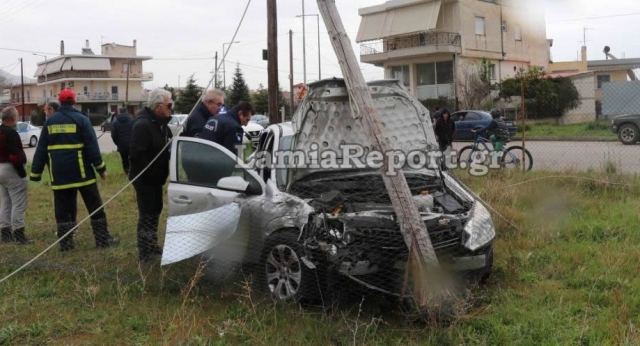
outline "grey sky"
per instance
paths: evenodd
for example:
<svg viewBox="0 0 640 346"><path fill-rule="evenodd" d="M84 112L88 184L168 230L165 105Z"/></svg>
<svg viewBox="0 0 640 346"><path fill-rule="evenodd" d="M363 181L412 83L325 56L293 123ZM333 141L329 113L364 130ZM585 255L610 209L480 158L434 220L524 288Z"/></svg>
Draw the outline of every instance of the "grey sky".
<svg viewBox="0 0 640 346"><path fill-rule="evenodd" d="M0 47L45 52L51 57L58 54L60 40L64 40L66 53L79 53L85 39L89 39L94 52L99 52L101 41L128 44L137 38L139 55L152 55L155 59L144 64L145 71L154 72L154 81L145 84L148 89L156 86L184 84L189 75L194 74L198 84L204 85L209 81L213 67L213 55L216 50L222 55L222 44L230 40L247 1L193 0L182 1L164 0L97 1L87 0L1 0L0 13L3 28L0 32ZM547 0L539 4L547 8L547 36L555 41L552 54L554 60L575 60L581 44L583 27L588 27L587 38L590 59L603 59L602 49L605 44L611 46L613 54L619 57L640 57L640 41L634 39L635 33L640 32L640 10L637 0ZM261 58L261 50L266 47L266 0L253 0L237 39L240 43L233 46L227 58L227 84L231 81L233 68L238 61L251 88L256 88L260 82L266 85L267 65ZM279 0L278 5L278 19L280 82L284 90L288 88L289 59L288 30L294 30L294 74L296 83L302 81L302 19L294 17L301 12L301 0ZM355 38L359 22L357 8L383 3L383 0L336 0L350 38ZM23 57L25 76L33 76L37 61L44 59L30 53L0 50L0 68L19 75L18 58ZM307 17L306 23L307 81L318 80L316 18ZM323 77L340 76L340 71L321 21L321 53ZM382 70L370 65L362 65L366 79L382 78ZM306 14L318 13L315 1L305 0Z"/></svg>

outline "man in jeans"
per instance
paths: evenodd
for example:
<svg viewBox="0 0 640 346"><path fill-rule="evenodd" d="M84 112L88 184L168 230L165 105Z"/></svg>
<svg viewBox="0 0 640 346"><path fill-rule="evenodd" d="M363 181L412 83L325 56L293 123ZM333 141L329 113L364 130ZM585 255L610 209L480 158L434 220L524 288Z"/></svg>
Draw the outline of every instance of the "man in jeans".
<svg viewBox="0 0 640 346"><path fill-rule="evenodd" d="M27 191L26 172L24 166L26 162L26 158L19 135L14 129L18 113L15 107L7 107L1 111L2 126L0 124L0 220L1 242L5 243L14 241L20 244L29 244L30 242L25 235L25 224L24 217L27 204Z"/></svg>
<svg viewBox="0 0 640 346"><path fill-rule="evenodd" d="M158 230L159 217L163 207L163 187L169 174L169 165L170 153L168 144L173 136L167 125L171 118L173 102L170 93L162 88L158 88L149 93L147 105L137 116L133 123L129 153L131 164L129 174L130 180L136 179L133 183L136 192L138 212L137 238L140 262L150 261L154 256L162 255L162 250L158 244L157 234ZM156 158L155 162L151 163Z"/></svg>

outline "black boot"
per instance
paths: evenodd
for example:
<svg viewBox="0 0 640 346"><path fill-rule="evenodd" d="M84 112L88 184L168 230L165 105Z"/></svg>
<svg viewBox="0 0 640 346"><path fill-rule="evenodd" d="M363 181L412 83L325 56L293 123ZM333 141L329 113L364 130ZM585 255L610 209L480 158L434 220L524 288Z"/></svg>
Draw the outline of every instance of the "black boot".
<svg viewBox="0 0 640 346"><path fill-rule="evenodd" d="M63 252L73 250L75 247L73 239L73 232L72 232L60 240L59 245L60 243L60 251ZM75 222L66 222L64 223L59 223L57 226L57 234L59 238L63 237L68 231L75 227Z"/></svg>
<svg viewBox="0 0 640 346"><path fill-rule="evenodd" d="M93 231L97 248L106 248L115 246L119 244L119 239L111 236L108 231L107 222L105 218L95 220L91 219L91 224Z"/></svg>
<svg viewBox="0 0 640 346"><path fill-rule="evenodd" d="M10 227L5 227L0 230L1 232L1 236L0 241L3 243L9 243L14 241L12 231Z"/></svg>
<svg viewBox="0 0 640 346"><path fill-rule="evenodd" d="M144 262L150 260L154 257L162 254L162 250L157 244L157 230L159 215L153 214L141 214L139 217L137 232L137 238L139 254L139 260Z"/></svg>
<svg viewBox="0 0 640 346"><path fill-rule="evenodd" d="M25 245L33 243L33 241L28 239L25 234L24 232L25 230L23 226L22 228L16 229L14 232L14 236L15 242L19 243L17 244Z"/></svg>

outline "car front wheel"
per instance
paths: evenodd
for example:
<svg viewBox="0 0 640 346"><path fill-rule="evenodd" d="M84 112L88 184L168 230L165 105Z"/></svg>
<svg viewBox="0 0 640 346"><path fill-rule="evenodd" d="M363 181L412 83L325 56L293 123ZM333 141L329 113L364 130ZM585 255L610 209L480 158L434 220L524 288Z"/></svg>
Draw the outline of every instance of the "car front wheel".
<svg viewBox="0 0 640 346"><path fill-rule="evenodd" d="M30 139L29 143L29 147L35 147L37 144L38 140L36 136L32 136Z"/></svg>
<svg viewBox="0 0 640 346"><path fill-rule="evenodd" d="M306 255L302 246L298 241L297 234L293 231L286 230L273 234L266 240L261 262L263 265L262 274L263 276L261 281L272 297L279 301L286 301L291 300L299 302L317 299L318 293L318 286L316 276L313 269L308 268L303 259Z"/></svg>
<svg viewBox="0 0 640 346"><path fill-rule="evenodd" d="M640 139L640 132L637 126L630 124L625 124L619 127L618 134L619 139L622 143L627 145L634 144Z"/></svg>

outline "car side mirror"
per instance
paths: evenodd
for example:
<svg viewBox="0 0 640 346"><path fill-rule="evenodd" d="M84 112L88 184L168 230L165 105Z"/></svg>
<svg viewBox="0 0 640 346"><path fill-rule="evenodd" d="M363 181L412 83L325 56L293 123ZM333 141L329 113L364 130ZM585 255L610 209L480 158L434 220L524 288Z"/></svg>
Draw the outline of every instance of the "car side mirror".
<svg viewBox="0 0 640 346"><path fill-rule="evenodd" d="M225 177L220 179L217 184L217 187L221 189L239 192L246 192L249 186L249 182L245 181L242 177L236 176L231 176L229 177Z"/></svg>

